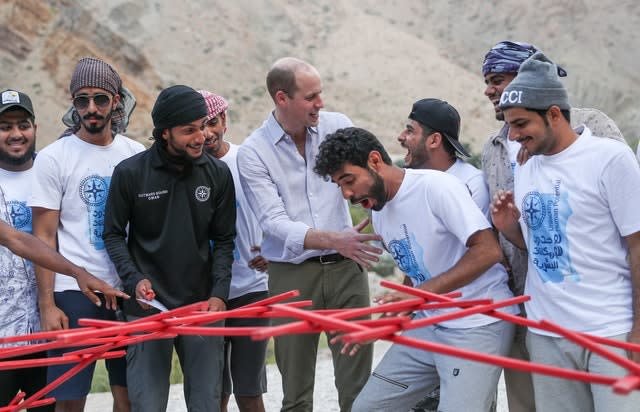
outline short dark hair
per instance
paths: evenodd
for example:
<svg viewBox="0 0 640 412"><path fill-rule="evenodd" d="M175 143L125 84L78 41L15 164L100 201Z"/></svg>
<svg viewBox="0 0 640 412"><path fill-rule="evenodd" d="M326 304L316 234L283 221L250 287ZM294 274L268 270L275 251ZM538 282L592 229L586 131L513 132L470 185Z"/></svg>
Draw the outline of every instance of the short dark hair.
<svg viewBox="0 0 640 412"><path fill-rule="evenodd" d="M543 120L546 126L548 126L548 122L546 118L546 113L548 112L549 108L545 109L534 109L526 108L526 110L534 112L538 114ZM570 110L566 109L561 109L561 113L568 123L570 123Z"/></svg>
<svg viewBox="0 0 640 412"><path fill-rule="evenodd" d="M163 141L162 136L164 129L156 128L155 127L152 131L152 139L158 141Z"/></svg>
<svg viewBox="0 0 640 412"><path fill-rule="evenodd" d="M35 124L35 117L34 115L30 113L22 107L18 106L14 106L8 108L1 113L6 113L16 111L21 111L27 114L27 118L26 119L30 121L31 125L34 126Z"/></svg>
<svg viewBox="0 0 640 412"><path fill-rule="evenodd" d="M297 90L295 71L291 66L276 66L269 71L266 78L266 83L267 89L271 97L275 100L275 95L280 89L291 98Z"/></svg>
<svg viewBox="0 0 640 412"><path fill-rule="evenodd" d="M422 136L425 140L429 136L434 133L441 133L441 139L442 145L451 158L455 158L457 156L457 152L453 145L450 143L449 139L447 139L443 133L430 127L425 125L419 121L416 121L422 129Z"/></svg>
<svg viewBox="0 0 640 412"><path fill-rule="evenodd" d="M385 164L392 165L391 159L384 147L376 137L370 132L365 129L354 127L340 129L333 133L326 136L325 140L320 144L318 153L316 157L316 164L313 170L321 176L328 177L332 175L342 168L347 163L368 169L368 159L370 151L378 151L380 154Z"/></svg>

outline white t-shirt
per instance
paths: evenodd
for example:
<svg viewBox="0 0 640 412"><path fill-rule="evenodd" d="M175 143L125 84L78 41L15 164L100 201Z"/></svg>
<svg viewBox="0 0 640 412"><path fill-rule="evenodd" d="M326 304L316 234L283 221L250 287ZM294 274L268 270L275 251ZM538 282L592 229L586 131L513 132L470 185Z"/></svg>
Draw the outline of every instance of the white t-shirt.
<svg viewBox="0 0 640 412"><path fill-rule="evenodd" d="M143 145L122 135L116 135L112 143L106 146L93 145L82 140L75 135L70 135L52 143L39 152L34 164L34 178L29 206L61 211L57 234L59 252L68 259L113 286L119 288L120 280L106 251L102 236L104 225L104 211L113 169L119 162L145 149ZM72 277L56 273L54 291L79 290L77 283Z"/></svg>
<svg viewBox="0 0 640 412"><path fill-rule="evenodd" d="M0 183L4 192L7 211L10 217L13 227L24 232L32 233L32 215L31 208L27 206L27 202L30 196L33 173L33 168L23 171L17 172L9 171L0 168Z"/></svg>
<svg viewBox="0 0 640 412"><path fill-rule="evenodd" d="M238 145L230 143L229 151L220 159L228 165L233 177L236 197L236 230L237 234L235 239L234 260L232 266L232 277L229 294L229 300L253 292L264 291L268 289L268 274L249 267L247 263L260 253L251 251L251 246L261 246L262 240L262 232L257 219L249 205L240 183L237 162Z"/></svg>
<svg viewBox="0 0 640 412"><path fill-rule="evenodd" d="M434 170L424 170L406 169L404 178L398 191L392 200L388 201L382 210L372 212L372 221L375 232L382 236L385 247L391 253L399 267L412 281L416 286L448 270L457 263L467 250L466 244L469 237L478 231L492 227L471 198L468 189L454 176ZM459 289L463 299L492 298L496 300L508 299L513 296L507 285L507 274L503 266L498 263L472 282ZM474 315L440 323L448 328L467 328L490 324L498 320L484 315ZM514 305L500 310L506 313L517 314L518 310ZM450 312L455 309L428 311L428 316Z"/></svg>
<svg viewBox="0 0 640 412"><path fill-rule="evenodd" d="M514 176L515 176L515 171L518 166L519 166L517 160L517 156L521 148L521 144L516 141L513 141L507 138L507 143L509 154L509 158L511 166L511 171Z"/></svg>
<svg viewBox="0 0 640 412"><path fill-rule="evenodd" d="M567 328L600 336L613 336L630 331L632 316L632 290L629 265L627 261L628 250L623 238L640 230L640 168L630 148L616 140L593 137L589 129L581 125L576 130L580 137L570 146L558 154L547 156L534 156L516 170L515 201L521 212L520 224L529 253L529 263L525 291L533 299L525 303L528 316L534 320L546 319ZM534 330L535 333L556 336L546 331Z"/></svg>
<svg viewBox="0 0 640 412"><path fill-rule="evenodd" d="M467 187L473 199L489 221L490 218L490 210L489 212L490 199L489 190L482 171L458 158L456 161L446 172L455 176L463 182Z"/></svg>

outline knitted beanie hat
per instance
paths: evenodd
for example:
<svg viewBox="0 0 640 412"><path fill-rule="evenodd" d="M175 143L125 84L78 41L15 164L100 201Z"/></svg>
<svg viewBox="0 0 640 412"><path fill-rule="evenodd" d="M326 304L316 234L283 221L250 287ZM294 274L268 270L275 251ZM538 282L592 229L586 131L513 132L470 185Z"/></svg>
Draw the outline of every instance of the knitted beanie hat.
<svg viewBox="0 0 640 412"><path fill-rule="evenodd" d="M502 110L512 107L521 107L529 109L545 110L554 105L559 106L561 110L570 109L567 92L560 80L558 74L557 66L545 56L542 52L538 51L525 61L523 62L517 75L505 89L500 99L499 108Z"/></svg>

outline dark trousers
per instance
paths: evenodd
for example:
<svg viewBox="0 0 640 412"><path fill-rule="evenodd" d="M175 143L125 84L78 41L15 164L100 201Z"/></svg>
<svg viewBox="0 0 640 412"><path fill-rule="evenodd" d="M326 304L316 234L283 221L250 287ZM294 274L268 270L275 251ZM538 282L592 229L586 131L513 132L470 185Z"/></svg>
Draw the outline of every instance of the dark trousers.
<svg viewBox="0 0 640 412"><path fill-rule="evenodd" d="M14 398L20 390L26 393L25 399L44 388L47 382L47 366L27 368L0 371L0 407L7 406L10 401ZM39 353L31 354L8 359L6 360L21 360L42 358L46 358L46 353L41 352ZM29 408L29 412L53 412L55 408L54 404L36 408Z"/></svg>
<svg viewBox="0 0 640 412"><path fill-rule="evenodd" d="M219 412L221 403L223 359L223 336L196 336L184 335L171 339L164 339L149 341L129 346L127 352L127 382L132 411L141 412L166 412L170 385L170 376L174 346L180 362L184 378L184 397L189 412ZM128 321L135 317L127 316Z"/></svg>

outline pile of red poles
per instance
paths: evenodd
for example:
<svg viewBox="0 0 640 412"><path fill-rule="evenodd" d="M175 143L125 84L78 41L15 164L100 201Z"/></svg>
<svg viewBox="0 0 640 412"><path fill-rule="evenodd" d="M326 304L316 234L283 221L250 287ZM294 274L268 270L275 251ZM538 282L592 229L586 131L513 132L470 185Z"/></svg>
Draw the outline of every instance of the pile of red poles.
<svg viewBox="0 0 640 412"><path fill-rule="evenodd" d="M149 340L172 338L183 335L250 336L256 340L289 334L328 332L339 333L344 343L360 343L381 339L429 351L518 370L593 383L611 385L615 393L624 394L640 389L640 365L608 350L607 346L617 347L632 351L640 351L640 345L597 337L565 329L548 321L533 321L517 316L500 313L497 309L527 301L529 296L521 296L497 302L487 299L463 300L458 293L439 295L382 280L382 286L410 294L416 298L372 307L334 310L305 310L312 302L302 300L283 302L300 294L295 290L236 309L222 312L206 312L207 302L197 303L129 322L106 321L91 319L80 319L81 328L2 338L0 344L29 341L45 341L29 345L0 349L0 370L27 368L37 366L76 363L74 367L39 391L25 399L25 393L20 393L6 406L0 408L0 412L6 412L41 406L55 402L54 398L43 398L52 390L96 360L125 356L123 347ZM472 351L402 336L399 332L480 313L522 325L556 333L621 366L629 373L625 376L609 376L567 369ZM204 326L229 318L242 318L285 317L299 320L284 325L268 327L216 327ZM443 308L459 308L446 314L414 320L407 316L383 317L376 319L362 319L374 314ZM75 347L79 349L59 357L23 360L6 360L14 357L65 347Z"/></svg>

